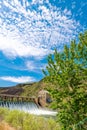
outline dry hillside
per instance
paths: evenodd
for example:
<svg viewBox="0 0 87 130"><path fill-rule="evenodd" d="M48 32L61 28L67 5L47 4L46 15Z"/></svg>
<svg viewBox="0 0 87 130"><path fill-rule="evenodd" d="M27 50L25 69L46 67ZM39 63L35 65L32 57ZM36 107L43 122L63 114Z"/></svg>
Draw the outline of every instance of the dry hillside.
<svg viewBox="0 0 87 130"><path fill-rule="evenodd" d="M45 84L43 80L40 80L42 81L31 83L23 84L19 84L15 86L11 87L2 88L1 86L0 91L0 93L3 94L17 95L28 96L37 96L38 92L42 89L47 89L50 85L46 83Z"/></svg>

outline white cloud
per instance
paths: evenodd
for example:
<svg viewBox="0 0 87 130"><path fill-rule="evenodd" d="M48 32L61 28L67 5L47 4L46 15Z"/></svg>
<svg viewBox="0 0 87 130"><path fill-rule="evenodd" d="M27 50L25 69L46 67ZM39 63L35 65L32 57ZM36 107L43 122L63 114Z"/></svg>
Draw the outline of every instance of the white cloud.
<svg viewBox="0 0 87 130"><path fill-rule="evenodd" d="M38 73L42 71L43 67L44 69L46 65L46 63L41 63L37 61L27 61L25 64L28 70L31 71L38 72Z"/></svg>
<svg viewBox="0 0 87 130"><path fill-rule="evenodd" d="M30 56L39 57L37 58L45 56L47 53L47 49L44 49L40 47L30 45L21 43L22 42L18 40L5 37L0 37L0 49L3 53L9 57L16 57L17 56L22 57L26 57Z"/></svg>
<svg viewBox="0 0 87 130"><path fill-rule="evenodd" d="M25 57L32 56L36 58L42 57L50 53L52 47L53 48L56 46L61 47L61 45L71 42L69 41L74 38L78 33L78 29L80 26L80 24L71 17L72 15L70 11L66 9L64 11L59 8L55 7L54 7L50 4L48 0L44 1L45 0L34 0L31 2L29 2L25 0L23 0L23 4L19 3L21 2L17 0L10 0L12 1L4 0L4 2L1 2L0 5L0 18L1 16L0 25L0 51L2 51L6 56L13 57L17 57L17 56L21 57ZM36 5L38 4L39 6ZM45 5L47 4L48 6ZM32 7L34 6L35 8Z"/></svg>
<svg viewBox="0 0 87 130"><path fill-rule="evenodd" d="M6 76L2 76L4 77L0 77L1 80L9 81L12 82L17 83L21 83L32 82L36 80L32 77L26 76L16 77Z"/></svg>
<svg viewBox="0 0 87 130"><path fill-rule="evenodd" d="M34 64L36 63L32 61L28 61L25 63L28 70L33 71L34 71L40 67L36 68L38 67Z"/></svg>

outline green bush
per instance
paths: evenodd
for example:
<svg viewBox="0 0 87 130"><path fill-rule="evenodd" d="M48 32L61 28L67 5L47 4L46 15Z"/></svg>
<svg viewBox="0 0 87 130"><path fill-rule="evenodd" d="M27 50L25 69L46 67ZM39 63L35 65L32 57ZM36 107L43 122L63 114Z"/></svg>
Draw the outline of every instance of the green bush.
<svg viewBox="0 0 87 130"><path fill-rule="evenodd" d="M5 108L1 107L0 110L0 120L3 120L4 119L6 115L8 115L9 112L7 108Z"/></svg>
<svg viewBox="0 0 87 130"><path fill-rule="evenodd" d="M11 124L13 126L18 129L21 128L22 130L24 121L25 115L25 113L23 112L21 112L17 110L12 110L14 111L10 111L9 115L7 115L5 119L6 121L7 122Z"/></svg>
<svg viewBox="0 0 87 130"><path fill-rule="evenodd" d="M58 124L53 118L47 118L38 116L32 115L28 113L26 113L16 110L9 111L8 109L1 108L0 111L0 117L3 116L3 119L12 126L16 128L18 130L61 130Z"/></svg>

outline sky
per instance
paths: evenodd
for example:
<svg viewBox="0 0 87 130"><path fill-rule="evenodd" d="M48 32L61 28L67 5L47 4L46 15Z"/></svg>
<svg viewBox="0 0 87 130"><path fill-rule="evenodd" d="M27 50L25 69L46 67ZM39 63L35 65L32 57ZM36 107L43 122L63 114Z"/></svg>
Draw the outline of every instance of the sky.
<svg viewBox="0 0 87 130"><path fill-rule="evenodd" d="M70 41L74 39L78 39L78 35L80 32L84 32L87 28L87 0L0 0L0 87L4 87L13 86L20 83L35 82L41 80L43 77L42 69L46 67L47 63L47 58L48 54L53 53L54 48L57 48L58 51L62 51L65 44L70 45Z"/></svg>

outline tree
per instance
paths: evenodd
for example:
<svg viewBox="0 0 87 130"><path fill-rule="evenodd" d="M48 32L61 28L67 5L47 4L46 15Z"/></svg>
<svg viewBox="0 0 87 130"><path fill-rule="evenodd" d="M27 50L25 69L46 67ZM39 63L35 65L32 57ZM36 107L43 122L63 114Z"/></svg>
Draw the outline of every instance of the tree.
<svg viewBox="0 0 87 130"><path fill-rule="evenodd" d="M48 63L45 70L42 70L45 75L44 81L50 82L56 86L51 88L50 87L50 92L51 92L53 97L55 100L55 108L58 109L58 120L60 123L62 127L61 129L64 130L81 129L81 130L85 129L86 130L87 128L85 125L81 125L80 122L86 119L87 113L87 107L86 103L87 95L87 31L82 34L82 32L79 36L79 39L77 44L75 40L71 41L70 47L69 48L66 44L64 47L64 48L62 52L58 52L55 48L54 54L50 54L47 59ZM77 125L78 124L80 125Z"/></svg>

